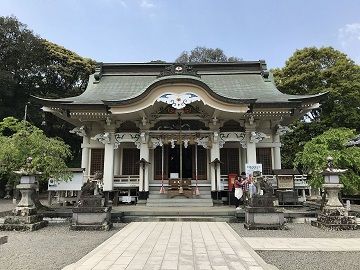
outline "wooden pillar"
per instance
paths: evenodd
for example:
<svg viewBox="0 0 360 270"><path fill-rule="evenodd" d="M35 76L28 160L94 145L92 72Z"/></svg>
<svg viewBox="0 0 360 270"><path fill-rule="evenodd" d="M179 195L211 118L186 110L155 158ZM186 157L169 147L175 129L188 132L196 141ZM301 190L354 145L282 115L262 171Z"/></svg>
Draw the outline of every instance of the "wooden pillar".
<svg viewBox="0 0 360 270"><path fill-rule="evenodd" d="M281 169L281 150L280 145L281 147L280 140L280 135L277 133L275 133L274 136L274 142L275 146L273 147L274 161L274 169Z"/></svg>
<svg viewBox="0 0 360 270"><path fill-rule="evenodd" d="M106 191L111 191L113 190L113 186L114 166L114 142L113 135L114 134L110 133L110 139L109 143L105 143L104 165L103 184L103 190Z"/></svg>
<svg viewBox="0 0 360 270"><path fill-rule="evenodd" d="M87 176L90 174L89 167L89 140L88 136L83 136L83 142L81 146L82 147L82 151L81 168L85 169L84 170L84 175Z"/></svg>

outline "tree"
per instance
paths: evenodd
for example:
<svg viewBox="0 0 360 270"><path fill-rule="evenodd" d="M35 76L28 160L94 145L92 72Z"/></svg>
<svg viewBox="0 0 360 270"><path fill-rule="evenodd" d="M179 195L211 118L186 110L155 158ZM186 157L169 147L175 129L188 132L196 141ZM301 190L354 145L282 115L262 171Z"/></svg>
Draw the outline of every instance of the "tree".
<svg viewBox="0 0 360 270"><path fill-rule="evenodd" d="M313 111L311 116L312 120L320 118L320 120L329 127L342 127L353 128L360 131L360 66L357 65L343 53L330 47L325 47L319 48L311 47L298 50L288 60L284 68L273 70L276 84L279 90L285 93L292 94L315 94L328 91L330 95L322 102L321 111L321 118L318 110Z"/></svg>
<svg viewBox="0 0 360 270"><path fill-rule="evenodd" d="M41 66L42 75L37 85L37 94L51 98L67 97L79 95L85 90L88 82L89 75L94 73L96 62L88 58L84 58L71 51L66 49L63 47L43 39L41 41L45 51L43 67Z"/></svg>
<svg viewBox="0 0 360 270"><path fill-rule="evenodd" d="M80 56L73 52L39 37L30 30L15 17L0 17L0 120L8 116L13 116L17 118L23 118L25 104L29 102L30 95L51 98L60 98L78 95L84 91L87 85L89 75L93 73L95 69L95 61ZM79 166L80 155L80 139L72 134L64 134L63 130L70 129L70 125L62 120L51 115L47 115L47 123L51 122L51 126L43 127L46 134L53 137L63 133L63 139L70 144L74 154L74 161L71 161L73 166ZM39 106L32 104L28 108L28 120L39 128L44 120Z"/></svg>
<svg viewBox="0 0 360 270"><path fill-rule="evenodd" d="M6 117L0 124L0 175L7 175L9 179L14 179L14 171L18 170L24 166L28 157L33 157L32 163L34 170L41 172L42 174L40 180L47 180L51 177L57 179L69 179L70 175L66 165L66 160L71 157L70 147L64 143L60 138L50 138L45 135L43 131L26 121L20 121L12 117Z"/></svg>
<svg viewBox="0 0 360 270"><path fill-rule="evenodd" d="M85 90L88 80L88 76L95 71L95 63L93 60L81 57L75 53L48 41L40 38L14 17L0 17L0 98L2 105L0 108L0 119L9 116L22 117L23 110L26 103L31 95L53 98L62 98L81 94ZM35 116L33 122L39 121Z"/></svg>
<svg viewBox="0 0 360 270"><path fill-rule="evenodd" d="M195 63L202 62L237 62L241 61L241 59L236 57L227 57L223 51L222 49L216 48L215 49L203 47L198 46L189 52L187 51L183 51L180 55L175 61L175 62L180 63L187 63L191 62Z"/></svg>
<svg viewBox="0 0 360 270"><path fill-rule="evenodd" d="M283 136L282 159L283 166L289 168L293 166L294 156L294 152L302 151L306 142L319 135L330 128L346 127L360 131L360 67L356 64L344 54L330 47L317 48L311 47L298 50L288 59L284 68L272 70L277 88L284 93L293 94L315 94L328 91L328 96L322 102L321 108L313 111L308 118L309 121L298 121L292 126L293 132Z"/></svg>
<svg viewBox="0 0 360 270"><path fill-rule="evenodd" d="M40 64L42 58L43 46L40 39L36 36L23 24L13 17L0 17L0 99L2 106L0 106L0 119L8 115L13 115L15 110L17 113L20 103L23 109L27 99L28 94L35 89L34 79L37 75Z"/></svg>
<svg viewBox="0 0 360 270"><path fill-rule="evenodd" d="M281 158L283 168L294 168L294 154L302 151L305 144L313 138L325 132L329 128L321 122L315 122L309 123L301 121L297 121L292 125L289 126L292 131L287 133L281 137L282 147L281 152L282 160Z"/></svg>
<svg viewBox="0 0 360 270"><path fill-rule="evenodd" d="M295 163L296 166L301 168L303 172L308 173L310 177L310 184L315 187L320 187L323 182L323 177L321 174L326 166L326 159L329 155L334 158L334 165L335 167L348 170L341 178L341 180L344 185L344 191L349 194L360 192L360 147L347 147L346 144L349 140L355 137L355 131L347 128L339 128L335 129L330 129L309 141L304 146L304 150L296 154Z"/></svg>

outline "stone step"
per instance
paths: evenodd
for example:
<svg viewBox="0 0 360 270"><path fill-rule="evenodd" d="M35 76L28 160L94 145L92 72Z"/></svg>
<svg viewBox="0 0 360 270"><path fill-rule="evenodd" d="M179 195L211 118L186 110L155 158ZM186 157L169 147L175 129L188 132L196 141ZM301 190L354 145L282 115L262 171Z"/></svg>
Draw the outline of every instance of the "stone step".
<svg viewBox="0 0 360 270"><path fill-rule="evenodd" d="M123 222L164 222L173 221L184 222L188 221L207 222L236 222L236 218L235 217L227 216L215 216L217 217L211 216L207 217L201 216L124 216L122 219Z"/></svg>
<svg viewBox="0 0 360 270"><path fill-rule="evenodd" d="M161 202L147 202L146 206L149 207L165 207L163 206L170 207L208 207L212 207L213 205L212 201L207 201L205 202L195 202L197 203L191 202L186 202L188 203L180 202L165 203Z"/></svg>
<svg viewBox="0 0 360 270"><path fill-rule="evenodd" d="M156 209L152 211L148 209L152 209L148 207L146 211L125 211L122 213L112 213L112 217L135 216L143 217L148 216L159 216L166 217L170 216L170 217L174 216L181 217L179 216L192 217L213 217L211 216L222 217L226 216L229 217L235 217L240 215L242 213L238 213L233 211L205 211L202 209L196 210L198 209L193 207L191 211L180 211L178 207L178 209L174 208L173 209L166 207L167 210L158 211L160 210Z"/></svg>
<svg viewBox="0 0 360 270"><path fill-rule="evenodd" d="M191 207L197 208L195 207L212 207L213 205L209 203L202 203L204 204L198 204L196 205L190 204L185 205L181 204L177 204L169 205L166 207L178 207L182 206ZM150 203L146 205L148 206L146 207L164 207L164 204Z"/></svg>
<svg viewBox="0 0 360 270"><path fill-rule="evenodd" d="M160 185L156 186L149 186L149 189L150 193L153 192L159 192L161 187ZM207 192L211 193L211 188L210 186L202 187L199 186L200 193L201 192ZM166 185L164 187L166 190L168 186ZM191 187L195 189L195 186L193 186Z"/></svg>
<svg viewBox="0 0 360 270"><path fill-rule="evenodd" d="M166 194L151 194L150 192L149 197L149 199L166 199L168 198ZM194 199L211 199L211 194L202 194L198 196L194 195L193 198Z"/></svg>
<svg viewBox="0 0 360 270"><path fill-rule="evenodd" d="M164 197L166 198L150 198L150 196L147 200L147 202L159 202L168 203L170 204L176 202L191 203L189 202L195 203L207 201L211 201L212 203L212 199L210 198L188 198L180 196L175 196L177 197L170 198Z"/></svg>

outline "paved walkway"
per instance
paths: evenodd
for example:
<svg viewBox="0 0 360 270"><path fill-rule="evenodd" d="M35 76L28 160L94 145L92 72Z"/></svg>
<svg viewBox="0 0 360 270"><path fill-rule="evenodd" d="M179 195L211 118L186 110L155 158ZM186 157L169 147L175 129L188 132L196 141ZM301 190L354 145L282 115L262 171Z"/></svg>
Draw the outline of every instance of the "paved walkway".
<svg viewBox="0 0 360 270"><path fill-rule="evenodd" d="M278 269L273 266L266 264L262 259L229 225L224 222L135 222L128 225L77 262L64 268L64 270L79 270L92 269L96 270L105 269L142 269L146 270L155 269L196 269L241 270L248 269L252 270L271 269Z"/></svg>
<svg viewBox="0 0 360 270"><path fill-rule="evenodd" d="M275 238L253 237L242 238L254 249L257 250L272 250L295 251L360 251L360 238L352 238L348 239L338 238Z"/></svg>

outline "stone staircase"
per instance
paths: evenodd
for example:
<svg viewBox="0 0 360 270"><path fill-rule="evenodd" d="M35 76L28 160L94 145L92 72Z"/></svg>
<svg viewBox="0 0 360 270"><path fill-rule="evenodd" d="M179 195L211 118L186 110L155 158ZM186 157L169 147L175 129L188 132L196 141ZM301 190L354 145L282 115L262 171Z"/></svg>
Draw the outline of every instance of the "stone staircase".
<svg viewBox="0 0 360 270"><path fill-rule="evenodd" d="M155 187L151 187L149 192L149 196L146 203L146 207L213 207L213 201L211 195L210 187L200 187L200 196L193 195L193 198L187 198L183 196L179 195L172 198L168 198L166 194L159 194L159 188Z"/></svg>

